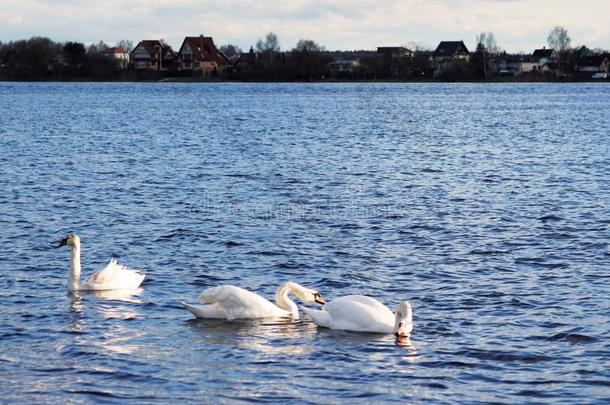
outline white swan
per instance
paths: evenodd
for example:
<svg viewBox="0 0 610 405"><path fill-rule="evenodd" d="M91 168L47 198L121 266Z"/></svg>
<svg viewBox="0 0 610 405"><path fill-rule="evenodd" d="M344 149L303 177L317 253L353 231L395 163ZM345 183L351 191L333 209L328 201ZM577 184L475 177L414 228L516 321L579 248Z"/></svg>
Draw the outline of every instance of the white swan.
<svg viewBox="0 0 610 405"><path fill-rule="evenodd" d="M144 279L145 275L119 264L115 259L111 259L108 265L104 268L92 274L82 284L80 281L81 268L80 255L80 238L75 234L71 232L66 238L62 239L56 247L69 245L71 247L70 270L68 287L70 292L81 291L99 291L121 289L134 289L138 288Z"/></svg>
<svg viewBox="0 0 610 405"><path fill-rule="evenodd" d="M320 310L304 308L305 313L310 316L317 325L333 329L362 332L369 332L394 334L398 337L409 337L413 328L412 319L412 307L410 303L405 301L397 305L394 313L387 307L375 299L360 295L348 295L331 301Z"/></svg>
<svg viewBox="0 0 610 405"><path fill-rule="evenodd" d="M299 318L298 306L287 295L291 293L307 302L325 303L319 292L304 287L294 282L288 281L281 285L277 290L275 296L277 305L258 295L242 288L230 285L222 285L206 289L199 295L198 299L206 304L202 305L195 305L182 302L180 303L198 318L219 318L227 320L249 318L284 317Z"/></svg>

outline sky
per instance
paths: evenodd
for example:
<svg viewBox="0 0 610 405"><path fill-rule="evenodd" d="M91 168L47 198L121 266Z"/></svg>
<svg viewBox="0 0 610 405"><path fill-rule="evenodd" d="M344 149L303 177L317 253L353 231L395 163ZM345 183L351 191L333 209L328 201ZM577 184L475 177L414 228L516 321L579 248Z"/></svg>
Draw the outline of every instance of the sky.
<svg viewBox="0 0 610 405"><path fill-rule="evenodd" d="M293 49L299 39L310 39L330 50L374 49L378 46L422 46L433 50L440 40L462 40L474 51L477 34L483 31L493 32L499 46L509 52L527 52L544 45L549 31L556 25L565 27L572 39L572 45L586 45L592 48L610 49L610 0L344 0L67 0L0 0L0 42L44 36L58 42L77 41L87 44L103 41L111 45L122 39L129 39L135 44L143 39L163 39L177 49L185 36L211 35L217 45L235 44L246 50L269 31L276 33L283 50Z"/></svg>

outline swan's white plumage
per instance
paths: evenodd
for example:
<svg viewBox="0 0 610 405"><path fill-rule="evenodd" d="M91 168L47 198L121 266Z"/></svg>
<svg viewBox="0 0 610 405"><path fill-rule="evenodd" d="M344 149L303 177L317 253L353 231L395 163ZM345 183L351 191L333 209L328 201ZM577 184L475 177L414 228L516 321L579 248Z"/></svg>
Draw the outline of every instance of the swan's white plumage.
<svg viewBox="0 0 610 405"><path fill-rule="evenodd" d="M239 287L231 285L222 285L206 289L197 297L204 303L203 305L182 303L195 317L205 318L236 319L278 317L298 317L298 307L287 295L291 293L306 301L316 301L316 293L320 299L318 291L308 289L293 282L286 282L277 289L276 300L277 305L254 293Z"/></svg>
<svg viewBox="0 0 610 405"><path fill-rule="evenodd" d="M118 263L116 259L111 259L106 267L92 274L80 285L79 290L85 290L96 291L120 289L129 289L138 288L144 279L145 275L135 270L130 269L123 265Z"/></svg>
<svg viewBox="0 0 610 405"><path fill-rule="evenodd" d="M239 287L228 285L221 285L207 289L199 295L198 299L206 304L202 305L182 304L197 317L208 318L234 319L249 318L281 317L290 316L290 312L279 307L268 300L254 293Z"/></svg>
<svg viewBox="0 0 610 405"><path fill-rule="evenodd" d="M70 234L59 243L58 247L67 245L71 247L70 269L68 287L70 291L102 291L120 289L137 289L145 278L145 275L135 270L130 269L120 264L114 259L110 260L107 266L90 275L85 281L81 283L80 278L81 272L80 249L80 238L75 234Z"/></svg>
<svg viewBox="0 0 610 405"><path fill-rule="evenodd" d="M350 295L338 298L328 303L320 310L304 308L305 313L310 316L317 325L333 329L363 332L386 333L395 333L397 324L396 321L396 315L387 307L378 301L370 297L359 295ZM409 318L409 325L405 325L407 333L411 333L412 325Z"/></svg>

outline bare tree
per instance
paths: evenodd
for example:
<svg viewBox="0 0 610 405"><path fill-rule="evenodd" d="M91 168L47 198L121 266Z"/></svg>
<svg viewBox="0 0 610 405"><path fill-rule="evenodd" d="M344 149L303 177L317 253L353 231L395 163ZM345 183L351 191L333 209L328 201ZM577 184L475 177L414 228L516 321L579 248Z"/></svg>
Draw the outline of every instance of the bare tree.
<svg viewBox="0 0 610 405"><path fill-rule="evenodd" d="M568 31L564 27L560 26L555 26L549 33L547 38L547 42L550 48L557 50L560 52L564 52L570 47L571 39L568 34Z"/></svg>
<svg viewBox="0 0 610 405"><path fill-rule="evenodd" d="M569 63L569 51L570 47L571 39L568 34L567 29L561 26L555 26L549 33L547 40L549 47L555 49L557 53L557 57L561 70L565 73L570 70Z"/></svg>
<svg viewBox="0 0 610 405"><path fill-rule="evenodd" d="M299 40L294 50L300 52L318 52L323 51L326 49L324 47L319 45L315 42L312 40L306 39L303 39Z"/></svg>
<svg viewBox="0 0 610 405"><path fill-rule="evenodd" d="M493 32L481 32L476 38L477 45L482 44L488 54L497 54L499 49L496 42L495 36Z"/></svg>
<svg viewBox="0 0 610 405"><path fill-rule="evenodd" d="M261 38L257 41L256 46L257 51L261 53L274 52L280 52L280 45L278 40L277 35L270 31L266 36L264 42Z"/></svg>
<svg viewBox="0 0 610 405"><path fill-rule="evenodd" d="M107 50L108 46L104 41L100 40L97 44L92 44L88 47L87 52L89 54L98 54L103 52Z"/></svg>
<svg viewBox="0 0 610 405"><path fill-rule="evenodd" d="M261 54L268 65L273 65L274 59L274 54L280 52L280 47L279 42L277 36L273 32L269 32L266 36L264 41L261 39L257 40L256 47L258 53Z"/></svg>
<svg viewBox="0 0 610 405"><path fill-rule="evenodd" d="M493 32L481 32L476 38L477 47L475 52L472 56L471 62L475 66L476 74L484 78L487 78L489 64L491 63L492 58L497 52L497 44Z"/></svg>
<svg viewBox="0 0 610 405"><path fill-rule="evenodd" d="M402 45L402 46L412 51L417 52L426 52L430 51L430 47L426 45L416 41L409 41L403 44Z"/></svg>
<svg viewBox="0 0 610 405"><path fill-rule="evenodd" d="M498 46L493 32L488 32L487 34L486 41L484 44L486 49L488 53L493 54L499 53L498 52Z"/></svg>
<svg viewBox="0 0 610 405"><path fill-rule="evenodd" d="M133 49L133 43L131 40L121 39L117 44L117 46L122 48L129 52Z"/></svg>
<svg viewBox="0 0 610 405"><path fill-rule="evenodd" d="M231 60L237 60L241 54L242 50L239 46L231 44L228 44L220 46L219 50L226 56Z"/></svg>
<svg viewBox="0 0 610 405"><path fill-rule="evenodd" d="M327 64L333 59L324 53L325 48L312 40L306 39L300 39L292 51L290 56L292 68L291 73L295 74L295 78L299 80L314 80L323 77L326 71Z"/></svg>

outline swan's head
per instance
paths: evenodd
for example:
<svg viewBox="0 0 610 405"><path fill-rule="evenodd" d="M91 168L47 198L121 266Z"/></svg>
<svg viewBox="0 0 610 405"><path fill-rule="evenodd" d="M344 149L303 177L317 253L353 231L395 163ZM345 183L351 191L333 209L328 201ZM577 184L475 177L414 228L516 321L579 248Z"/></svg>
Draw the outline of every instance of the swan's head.
<svg viewBox="0 0 610 405"><path fill-rule="evenodd" d="M308 290L306 296L309 298L307 299L302 298L302 299L315 302L321 305L323 305L326 303L319 292L314 290Z"/></svg>
<svg viewBox="0 0 610 405"><path fill-rule="evenodd" d="M408 301L404 301L396 306L395 311L395 318L394 333L398 338L411 336L410 335L413 328L412 319L412 306Z"/></svg>
<svg viewBox="0 0 610 405"><path fill-rule="evenodd" d="M76 234L72 233L71 232L68 236L63 239L59 241L58 245L56 245L56 247L60 247L68 245L69 246L75 246L80 244L80 239Z"/></svg>
<svg viewBox="0 0 610 405"><path fill-rule="evenodd" d="M305 302L315 302L319 304L324 305L325 301L322 297L319 291L307 288L297 283L288 281L283 285L289 288L292 293L300 299ZM282 288L280 286L279 292Z"/></svg>

